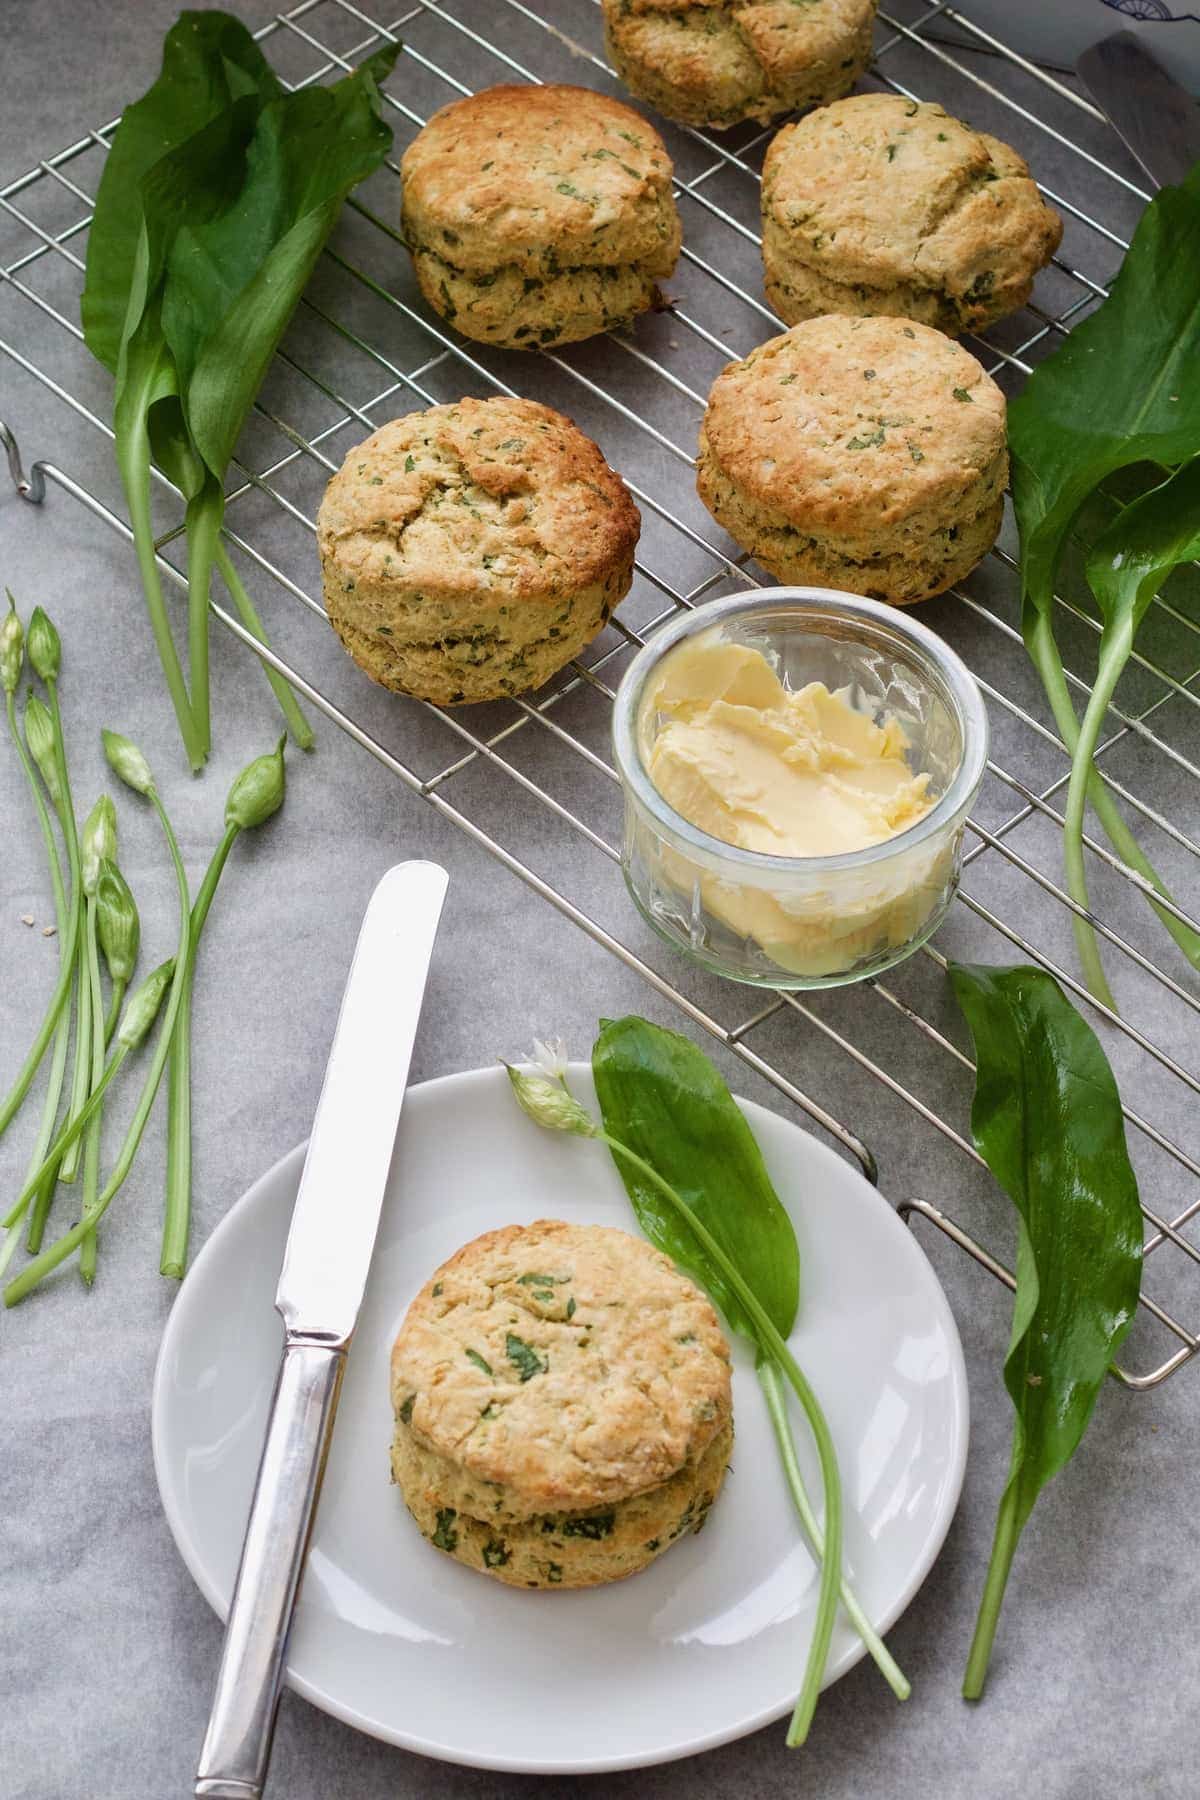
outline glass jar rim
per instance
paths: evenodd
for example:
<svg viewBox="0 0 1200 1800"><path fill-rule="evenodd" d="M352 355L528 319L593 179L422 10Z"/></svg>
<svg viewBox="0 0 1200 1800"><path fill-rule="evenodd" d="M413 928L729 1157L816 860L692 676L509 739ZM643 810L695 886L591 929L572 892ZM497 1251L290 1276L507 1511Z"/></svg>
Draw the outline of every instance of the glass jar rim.
<svg viewBox="0 0 1200 1800"><path fill-rule="evenodd" d="M839 590L804 586L759 587L707 602L669 622L647 641L625 672L615 698L612 733L615 758L620 779L663 831L681 845L751 871L814 875L867 868L915 848L969 810L982 782L988 752L988 716L978 684L964 662L937 634L901 609ZM861 849L831 855L790 857L734 846L696 826L676 811L657 789L643 763L638 742L638 713L647 682L664 657L686 638L740 617L786 609L811 621L864 626L863 642L877 635L891 637L948 703L958 723L961 749L957 771L928 813L897 835Z"/></svg>

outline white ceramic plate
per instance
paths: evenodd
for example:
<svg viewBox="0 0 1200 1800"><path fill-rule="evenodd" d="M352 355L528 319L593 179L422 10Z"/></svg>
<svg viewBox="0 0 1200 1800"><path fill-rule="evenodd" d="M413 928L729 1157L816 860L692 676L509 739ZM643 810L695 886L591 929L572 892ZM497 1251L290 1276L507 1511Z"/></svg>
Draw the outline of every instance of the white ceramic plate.
<svg viewBox="0 0 1200 1800"><path fill-rule="evenodd" d="M735 1446L731 1473L707 1525L631 1580L588 1592L524 1593L492 1582L435 1551L421 1538L389 1480L389 1348L409 1301L437 1264L482 1230L550 1215L636 1229L621 1185L601 1147L540 1130L517 1110L501 1069L433 1080L407 1096L367 1296L349 1362L320 1510L289 1649L288 1684L336 1717L402 1747L464 1764L533 1773L580 1773L649 1765L723 1744L789 1712L800 1680L815 1611L817 1576L790 1507L749 1354L735 1348ZM957 1330L938 1282L911 1234L859 1173L791 1123L750 1103L744 1106L800 1239L804 1297L792 1347L822 1400L836 1441L845 1492L848 1566L867 1613L886 1628L912 1600L944 1540L961 1488L969 1427L966 1382ZM166 1514L182 1555L204 1595L222 1616L228 1607L282 1339L272 1300L302 1163L301 1146L262 1177L215 1230L185 1281L168 1323L157 1368L153 1410L154 1461ZM826 1679L836 1680L864 1651L843 1621L835 1634ZM575 1092L591 1101L590 1076L582 1066L571 1073ZM798 1426L811 1493L821 1492Z"/></svg>

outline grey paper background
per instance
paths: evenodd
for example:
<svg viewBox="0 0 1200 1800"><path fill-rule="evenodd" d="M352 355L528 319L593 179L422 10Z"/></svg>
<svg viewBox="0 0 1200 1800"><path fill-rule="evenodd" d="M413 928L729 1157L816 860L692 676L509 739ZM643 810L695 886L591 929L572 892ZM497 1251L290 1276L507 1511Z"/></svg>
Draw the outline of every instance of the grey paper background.
<svg viewBox="0 0 1200 1800"><path fill-rule="evenodd" d="M938 1565L890 1639L916 1690L901 1709L866 1662L824 1698L808 1749L786 1754L781 1726L684 1765L576 1781L492 1775L426 1762L364 1738L285 1694L270 1791L289 1800L510 1800L513 1796L760 1800L806 1793L829 1800L1000 1800L1034 1791L1052 1800L1196 1794L1195 1369L1142 1396L1109 1385L1083 1453L1043 1499L1017 1560L986 1702L969 1709L957 1694L1008 1454L1009 1412L1000 1377L1009 1305L1001 1289L927 1227L923 1237L955 1308L970 1371L974 1432L963 1502ZM105 1224L98 1284L86 1297L72 1274L0 1322L0 1792L9 1800L162 1800L189 1792L219 1648L219 1628L182 1567L159 1509L149 1446L149 1396L157 1344L172 1294L155 1272L163 1121L160 1108L134 1175ZM313 759L294 759L286 814L236 852L211 922L195 1010L196 1245L256 1175L306 1133L358 918L379 872L405 854L436 856L453 878L413 1073L416 1080L520 1051L534 1031L559 1031L581 1053L600 1013L633 1008L678 1023L669 1005L396 782L329 724ZM0 574L27 610L43 599L65 634L64 698L81 811L103 781L97 727L107 722L136 736L161 774L194 880L217 834L228 777L268 742L275 722L258 669L219 631L214 638L217 754L204 781L187 780L125 546L59 489L36 511L0 484ZM8 179L115 112L152 77L171 4L0 3L0 179ZM964 1155L887 1094L808 1019L789 1011L766 1025L754 1044L876 1148L889 1197L919 1194L966 1220L1002 1256L1013 1246L1007 1205ZM56 946L39 932L50 911L41 851L11 754L0 754L0 1070L15 1069L52 978ZM728 1023L753 1009L734 991L692 978L632 922L608 867L498 778L468 772L454 793ZM853 992L813 1003L813 1019L827 1021L965 1131L969 1093L961 1072L877 996ZM47 455L108 498L115 493L107 449L94 429L0 356L0 409L29 457ZM427 773L451 759L454 740L426 716L366 687L307 619L302 630L272 613L280 643L328 671L339 697ZM174 891L152 817L121 796L122 859L142 906L147 957L167 954ZM1068 921L1025 877L987 853L967 885L1069 964ZM0 280L0 334L106 407L107 382L79 357L61 362L61 333ZM1129 1101L1195 1151L1195 1096L1108 1034ZM991 678L1040 714L1017 647L944 601L927 612ZM1128 228L1138 205L1045 137L1016 136L1042 175ZM1185 773L1124 734L1110 753L1123 778L1196 828L1195 790ZM1122 1000L1174 1055L1194 1064L1195 1018L1121 966ZM1195 735L1188 706L1143 670L1129 677L1129 707L1163 701L1157 726L1185 754ZM1063 772L1055 752L998 715L997 755L1044 786ZM938 973L920 958L891 985L961 1043ZM959 906L938 940L946 953L1012 960L1014 950ZM1101 880L1106 915L1150 955L1168 957L1132 895ZM1185 1318L1197 1318L1195 1274L1181 1257L1155 1290ZM1149 646L1169 674L1189 689L1199 661L1185 635ZM1054 833L1033 822L1012 837L1030 863L1056 874ZM516 28L510 9L481 0L447 0L477 30ZM0 1192L19 1184L31 1120L0 1143ZM1164 1210L1194 1193L1177 1170L1139 1161ZM588 816L597 790L563 763L556 791ZM771 1088L729 1057L723 1063L739 1090L787 1109ZM1128 169L1103 127L1072 115L1093 148ZM30 247L28 232L0 218L1 263ZM718 366L683 347L676 365L702 387ZM1013 796L986 788L981 805L993 825L1015 812ZM1130 1352L1136 1368L1151 1368L1172 1346L1161 1334ZM1014 619L1012 583L983 575L991 605ZM547 72L591 80L587 67L548 57ZM243 0L241 15L254 26L273 16L261 0ZM988 111L977 89L958 97L970 117ZM442 367L438 397L455 390L455 372ZM394 250L396 285L411 279Z"/></svg>

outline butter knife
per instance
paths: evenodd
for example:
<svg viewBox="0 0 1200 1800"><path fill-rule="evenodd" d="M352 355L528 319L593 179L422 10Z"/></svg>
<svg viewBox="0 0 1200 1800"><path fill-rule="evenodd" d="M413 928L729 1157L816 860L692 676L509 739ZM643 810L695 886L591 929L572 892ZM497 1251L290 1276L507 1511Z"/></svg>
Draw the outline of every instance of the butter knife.
<svg viewBox="0 0 1200 1800"><path fill-rule="evenodd" d="M314 1520L344 1369L368 1275L432 952L449 878L441 867L414 860L394 867L380 880L367 907L346 986L295 1205L275 1302L285 1326L285 1343L229 1613L217 1684L193 1792L210 1800L261 1800L267 1770L292 1615Z"/></svg>
<svg viewBox="0 0 1200 1800"><path fill-rule="evenodd" d="M1200 157L1200 106L1129 31L1121 31L1086 49L1078 59L1075 67L1085 86L1156 188L1181 182Z"/></svg>

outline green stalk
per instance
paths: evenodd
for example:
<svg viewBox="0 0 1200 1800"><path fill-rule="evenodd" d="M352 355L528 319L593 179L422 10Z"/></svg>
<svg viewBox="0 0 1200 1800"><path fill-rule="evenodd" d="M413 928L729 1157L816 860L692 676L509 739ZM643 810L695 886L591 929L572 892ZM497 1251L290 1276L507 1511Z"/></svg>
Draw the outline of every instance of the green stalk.
<svg viewBox="0 0 1200 1800"><path fill-rule="evenodd" d="M962 1691L964 1698L976 1700L982 1697L991 1653L1019 1534L1016 1491L1011 1482L1001 1501L984 1590L964 1676Z"/></svg>
<svg viewBox="0 0 1200 1800"><path fill-rule="evenodd" d="M785 1375L807 1418L817 1450L825 1496L826 1520L825 1554L822 1559L816 1618L804 1678L786 1738L789 1748L805 1742L819 1696L838 1605L842 1556L842 1494L835 1448L819 1402L783 1338L743 1277L696 1213L647 1161L597 1126L590 1133L639 1170L681 1216L717 1266L751 1320L760 1343ZM23 1282L36 1265L31 1264L5 1293L6 1302L12 1288Z"/></svg>
<svg viewBox="0 0 1200 1800"><path fill-rule="evenodd" d="M206 756L211 747L211 720L209 650L209 605L212 567L223 519L224 499L220 484L208 474L202 486L188 501L186 510L190 694L193 717Z"/></svg>
<svg viewBox="0 0 1200 1800"><path fill-rule="evenodd" d="M757 1365L757 1374L776 1439L788 1486L803 1528L819 1563L825 1554L824 1538L808 1497L798 1460L777 1364L760 1358ZM852 1624L897 1698L902 1701L910 1697L911 1685L878 1634L843 1575L840 1586L841 1601Z"/></svg>
<svg viewBox="0 0 1200 1800"><path fill-rule="evenodd" d="M115 451L127 501L140 574L152 629L191 770L197 773L205 761L202 742L171 631L157 562L150 502L151 461L146 409L140 408L128 429L117 433Z"/></svg>
<svg viewBox="0 0 1200 1800"><path fill-rule="evenodd" d="M166 1188L160 1271L165 1276L181 1280L186 1265L190 1220L191 1166L191 1002L199 941L223 869L241 828L229 824L211 858L191 913L190 942L186 971L170 1053L168 1077L168 1120Z"/></svg>
<svg viewBox="0 0 1200 1800"><path fill-rule="evenodd" d="M95 894L90 893L87 900L85 941L91 1018L91 1051L90 1082L93 1092L103 1078L106 1040L96 923L97 905ZM99 1189L102 1108L97 1106L88 1124L84 1143L81 1217L86 1223L94 1211ZM80 1276L90 1287L95 1275L97 1244L96 1233L92 1231L84 1240L80 1260Z"/></svg>
<svg viewBox="0 0 1200 1800"><path fill-rule="evenodd" d="M215 549L216 564L237 608L243 624L263 645L270 646L260 617L234 566L222 541L218 540ZM283 677L269 665L264 663L264 671L282 712L292 739L304 751L312 750L314 743L314 735L292 689Z"/></svg>
<svg viewBox="0 0 1200 1800"><path fill-rule="evenodd" d="M174 1033L190 951L190 899L187 880L176 836L155 786L146 790L159 818L176 872L180 914L179 937L165 1015L157 1038L154 1054L132 1119L116 1163L88 1219L81 1219L71 1230L27 1264L18 1277L3 1290L5 1307L12 1307L78 1247L98 1223L129 1173L160 1085ZM128 1050L119 1047L91 1104L95 1104Z"/></svg>
<svg viewBox="0 0 1200 1800"><path fill-rule="evenodd" d="M128 1054L130 1047L119 1045L109 1059L100 1082L93 1090L82 1113L75 1119L65 1121L49 1150L41 1167L26 1183L14 1204L0 1222L7 1229L11 1229L23 1215L41 1186L43 1178L60 1162L64 1154L79 1138Z"/></svg>
<svg viewBox="0 0 1200 1800"><path fill-rule="evenodd" d="M26 776L47 854L59 937L60 970L71 955L68 933L69 921L68 906L58 851L49 814L36 773L17 726L12 692L6 694L6 709L10 736ZM42 1114L26 1173L27 1183L41 1169L53 1133L63 1086L70 1039L71 1017L69 1008L62 1007L54 1029L54 1042ZM12 1244L6 1242L0 1254L0 1274L16 1247L17 1228L14 1224ZM51 1179L48 1184L51 1195L54 1186Z"/></svg>
<svg viewBox="0 0 1200 1800"><path fill-rule="evenodd" d="M106 1049L116 1027L127 988L127 981L122 977L118 977L113 980L108 1010L103 1022L104 1044Z"/></svg>
<svg viewBox="0 0 1200 1800"><path fill-rule="evenodd" d="M86 1102L91 1083L91 998L87 980L86 953L83 931L83 892L78 831L67 762L56 675L47 674L45 684L48 692L60 789L58 804L60 822L66 842L73 886L73 896L76 913L75 949L78 989L75 1059L69 1116L76 1116ZM59 1169L58 1180L72 1184L78 1172L81 1140L76 1139Z"/></svg>
<svg viewBox="0 0 1200 1800"><path fill-rule="evenodd" d="M19 1109L36 1074L51 1038L56 1032L72 987L80 913L78 852L76 843L75 859L71 864L72 893L65 934L60 933L61 944L58 979L38 1032L14 1083L0 1107L0 1136L5 1132ZM5 695L9 725L36 798L41 798L25 747L19 741L12 693ZM69 1029L70 1015L68 1011L67 1022Z"/></svg>
<svg viewBox="0 0 1200 1800"><path fill-rule="evenodd" d="M1048 620L1040 614L1035 627L1026 637L1026 648L1038 671L1060 733L1074 763L1080 739L1080 726L1066 682L1063 666ZM1088 762L1086 796L1116 854L1170 901L1173 897L1126 823L1100 775ZM1189 962L1200 970L1200 935L1148 896L1149 904ZM1097 965L1099 957L1092 928L1083 920L1074 918L1077 940L1082 946L1082 932L1089 936ZM1101 970L1100 986L1092 989L1095 995L1116 1010ZM1080 895L1068 884L1073 898L1081 905L1087 905L1086 887Z"/></svg>

